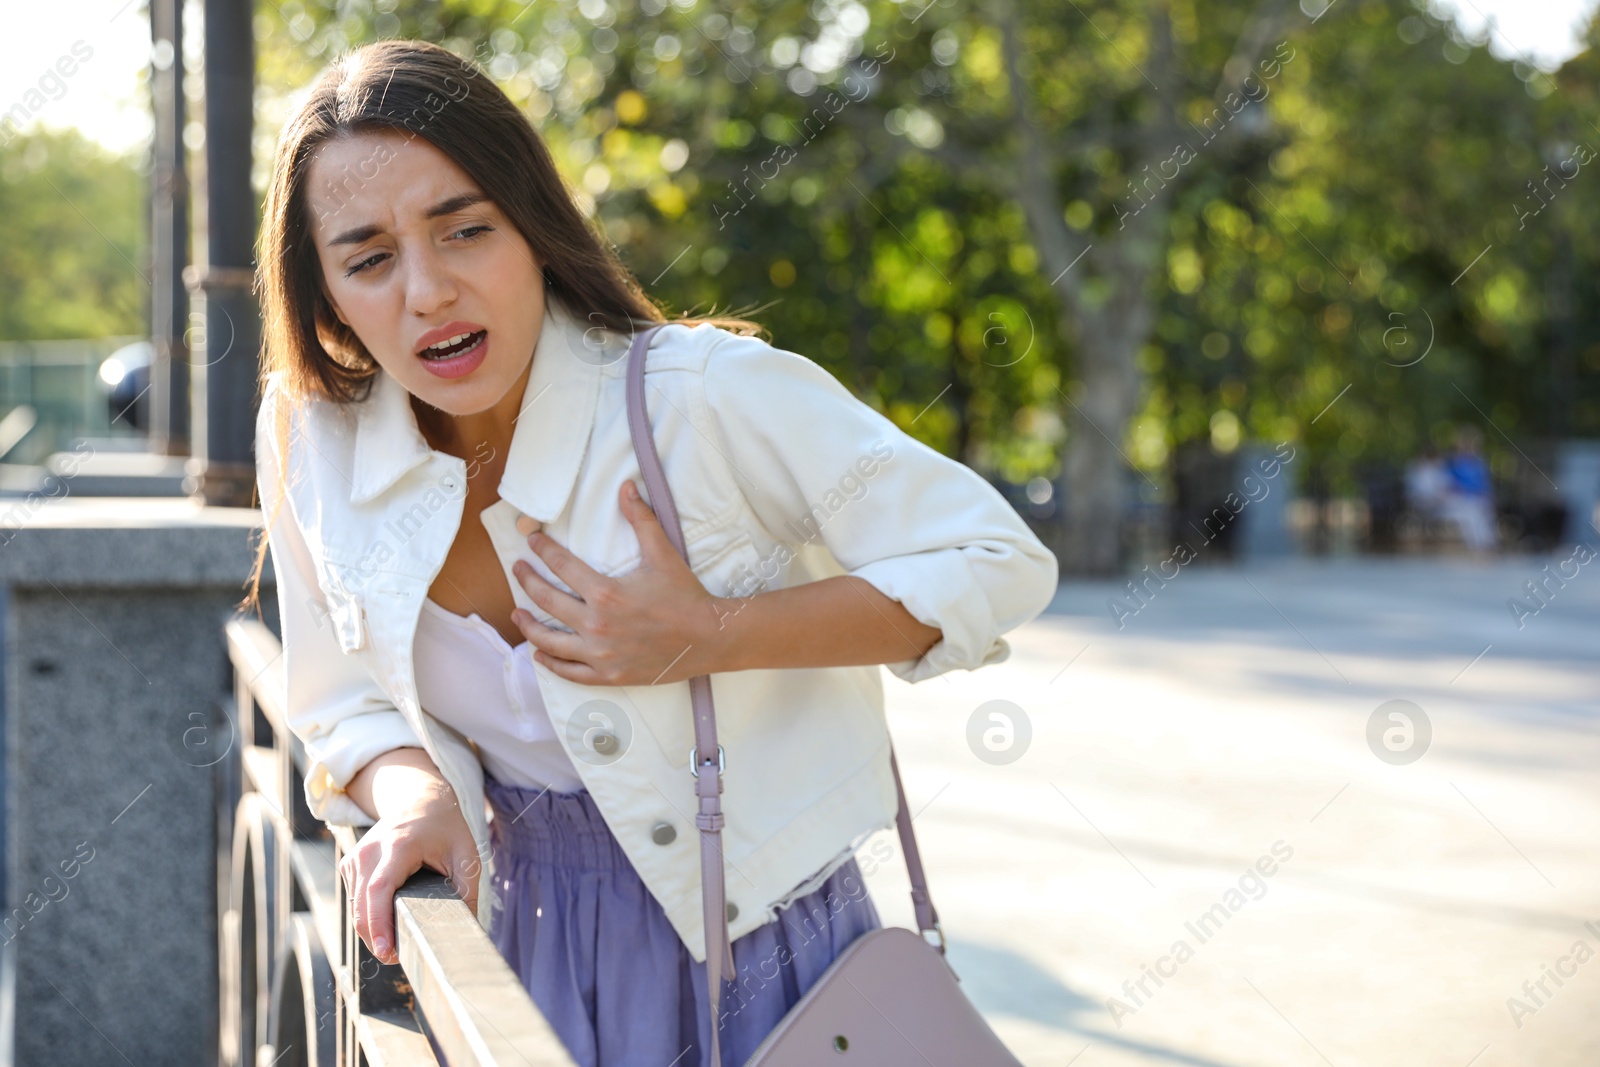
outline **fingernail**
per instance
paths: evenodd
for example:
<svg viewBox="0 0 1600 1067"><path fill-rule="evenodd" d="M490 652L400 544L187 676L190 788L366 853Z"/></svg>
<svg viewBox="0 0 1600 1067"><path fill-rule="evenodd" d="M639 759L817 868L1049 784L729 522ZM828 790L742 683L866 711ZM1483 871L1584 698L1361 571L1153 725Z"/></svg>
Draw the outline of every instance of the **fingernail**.
<svg viewBox="0 0 1600 1067"><path fill-rule="evenodd" d="M389 954L390 948L388 940L382 937L374 938L374 947L375 955L381 958L386 958Z"/></svg>
<svg viewBox="0 0 1600 1067"><path fill-rule="evenodd" d="M637 499L639 495L637 487L631 480L627 484L627 493L629 497Z"/></svg>

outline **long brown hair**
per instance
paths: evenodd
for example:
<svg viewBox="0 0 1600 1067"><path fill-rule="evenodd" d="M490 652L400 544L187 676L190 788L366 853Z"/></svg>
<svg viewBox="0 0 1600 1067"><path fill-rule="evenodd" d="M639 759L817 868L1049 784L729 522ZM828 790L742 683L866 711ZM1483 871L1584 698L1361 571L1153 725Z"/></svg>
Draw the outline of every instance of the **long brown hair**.
<svg viewBox="0 0 1600 1067"><path fill-rule="evenodd" d="M279 375L274 427L280 478L274 513L287 496L290 409L313 399L352 404L365 398L379 367L353 332L335 317L322 288L320 263L313 241L305 189L314 152L326 141L366 132L392 131L423 138L459 165L520 231L542 265L546 296L583 321L624 332L652 323L711 324L745 336L766 333L764 327L746 319L723 316L671 317L644 291L596 227L579 209L546 144L524 115L481 69L445 49L423 41L387 40L362 46L336 59L317 79L303 105L290 119L278 144L258 246L258 282L265 341L257 398L264 395L270 376ZM273 517L268 515L242 607L260 611L259 589Z"/></svg>

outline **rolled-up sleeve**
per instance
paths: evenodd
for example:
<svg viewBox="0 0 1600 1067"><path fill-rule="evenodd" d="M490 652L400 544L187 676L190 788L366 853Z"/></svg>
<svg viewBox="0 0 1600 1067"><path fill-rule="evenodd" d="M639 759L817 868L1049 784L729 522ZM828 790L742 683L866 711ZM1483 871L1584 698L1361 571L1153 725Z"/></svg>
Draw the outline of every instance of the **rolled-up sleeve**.
<svg viewBox="0 0 1600 1067"><path fill-rule="evenodd" d="M1007 659L1011 648L1002 635L1039 615L1053 598L1058 582L1058 561L994 487L969 468L917 441L860 400L816 362L755 338L726 334L710 350L704 377L707 413L720 432L735 478L758 519L775 540L788 545L821 542L847 573L864 579L943 635L924 655L886 664L896 676L913 683L956 668L970 670Z"/></svg>
<svg viewBox="0 0 1600 1067"><path fill-rule="evenodd" d="M313 560L293 515L291 500L279 501L278 463L270 426L273 392L269 390L257 422L256 445L258 492L269 526L269 550L275 575L283 648L278 667L286 672L287 725L304 746L308 766L303 788L311 815L329 824L364 828L375 821L344 792L349 783L372 758L401 747L424 747L412 727L357 658L345 654L338 643L322 591L315 581Z"/></svg>

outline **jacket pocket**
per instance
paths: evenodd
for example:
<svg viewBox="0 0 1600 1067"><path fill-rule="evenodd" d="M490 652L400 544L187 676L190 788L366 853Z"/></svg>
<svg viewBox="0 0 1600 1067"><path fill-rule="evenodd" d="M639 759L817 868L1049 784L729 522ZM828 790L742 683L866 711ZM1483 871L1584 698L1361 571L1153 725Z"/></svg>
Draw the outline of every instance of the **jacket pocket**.
<svg viewBox="0 0 1600 1067"><path fill-rule="evenodd" d="M365 598L357 589L365 587L359 581L360 572L352 566L341 562L334 553L326 553L318 580L318 585L326 602L327 621L331 624L341 650L347 654L369 647L369 631Z"/></svg>
<svg viewBox="0 0 1600 1067"><path fill-rule="evenodd" d="M330 620L334 627L341 649L347 654L363 649L367 644L367 630L364 606L360 594L340 592L327 595Z"/></svg>

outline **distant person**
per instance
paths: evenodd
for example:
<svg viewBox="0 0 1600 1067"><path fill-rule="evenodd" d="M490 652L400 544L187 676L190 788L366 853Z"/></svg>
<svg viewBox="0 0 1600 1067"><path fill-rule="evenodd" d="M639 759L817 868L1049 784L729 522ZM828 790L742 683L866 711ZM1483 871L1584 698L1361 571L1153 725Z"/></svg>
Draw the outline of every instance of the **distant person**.
<svg viewBox="0 0 1600 1067"><path fill-rule="evenodd" d="M1406 493L1403 474L1391 460L1379 459L1361 465L1358 472L1367 506L1366 548L1370 551L1383 553L1392 552L1398 547L1399 520L1405 504Z"/></svg>
<svg viewBox="0 0 1600 1067"><path fill-rule="evenodd" d="M1454 447L1444 466L1449 481L1443 502L1443 515L1457 525L1468 548L1476 553L1490 553L1497 547L1495 512L1489 468L1481 452L1481 434L1475 427L1463 426L1458 431Z"/></svg>
<svg viewBox="0 0 1600 1067"><path fill-rule="evenodd" d="M1438 451L1431 445L1424 445L1418 457L1405 466L1405 504L1424 521L1442 517L1446 494L1450 493L1450 472L1446 472L1444 459L1438 458Z"/></svg>

